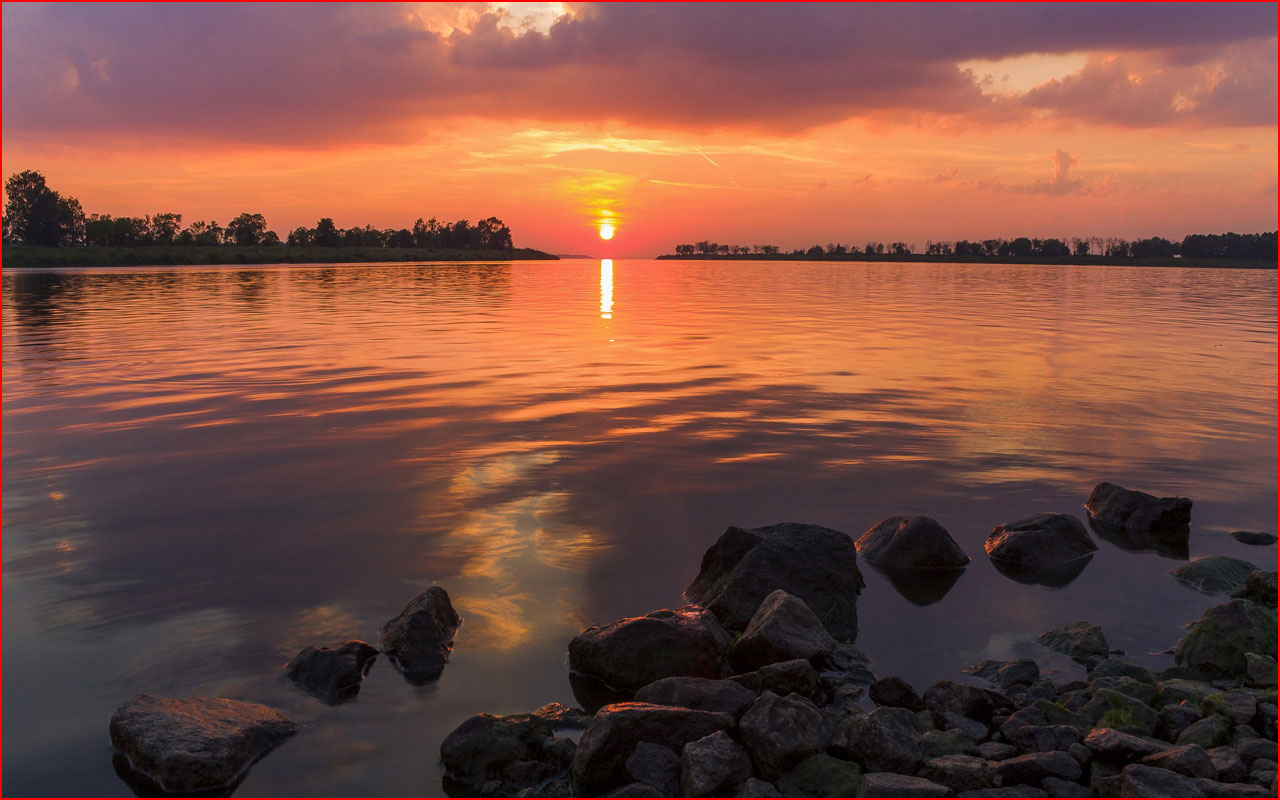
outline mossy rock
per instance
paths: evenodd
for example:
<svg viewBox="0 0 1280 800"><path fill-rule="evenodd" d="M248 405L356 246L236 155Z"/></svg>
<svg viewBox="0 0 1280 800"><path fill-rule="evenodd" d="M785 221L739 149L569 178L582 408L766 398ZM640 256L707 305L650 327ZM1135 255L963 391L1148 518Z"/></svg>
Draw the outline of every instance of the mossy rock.
<svg viewBox="0 0 1280 800"><path fill-rule="evenodd" d="M1237 678L1245 672L1247 652L1275 656L1277 645L1277 619L1275 610L1245 599L1234 599L1220 605L1209 608L1175 649L1175 663L1180 666L1188 666L1204 678Z"/></svg>
<svg viewBox="0 0 1280 800"><path fill-rule="evenodd" d="M1083 734L1087 734L1093 727L1090 721L1083 716L1072 711L1060 703L1055 702L1039 697L1032 706L1040 710L1046 720L1046 725L1067 725L1075 728Z"/></svg>
<svg viewBox="0 0 1280 800"><path fill-rule="evenodd" d="M1228 593L1239 587L1252 572L1257 571L1257 566L1241 559L1225 556L1214 556L1198 559L1170 570L1169 574L1183 584L1207 593Z"/></svg>
<svg viewBox="0 0 1280 800"><path fill-rule="evenodd" d="M920 740L925 759L949 755L971 755L976 743L969 735L958 729L945 731L930 730L926 732Z"/></svg>
<svg viewBox="0 0 1280 800"><path fill-rule="evenodd" d="M778 789L786 796L805 797L836 797L847 798L856 797L862 782L862 771L856 763L823 754L816 754L805 759L781 777L777 782Z"/></svg>

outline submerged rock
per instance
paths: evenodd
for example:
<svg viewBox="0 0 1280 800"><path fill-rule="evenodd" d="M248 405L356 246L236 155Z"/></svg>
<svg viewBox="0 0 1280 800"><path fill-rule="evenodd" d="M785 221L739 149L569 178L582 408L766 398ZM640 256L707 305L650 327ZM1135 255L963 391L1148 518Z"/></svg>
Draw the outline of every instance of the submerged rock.
<svg viewBox="0 0 1280 800"><path fill-rule="evenodd" d="M685 606L676 610L665 609L652 612L646 616L622 619L604 626L592 626L570 641L568 649L570 669L597 678L616 689L637 689L665 677L722 678L727 672L725 655L730 639L728 634L711 614L697 606Z"/></svg>
<svg viewBox="0 0 1280 800"><path fill-rule="evenodd" d="M377 649L360 640L351 640L337 647L321 647L307 646L286 665L286 674L296 684L331 702L349 698L357 692L360 684L378 653Z"/></svg>
<svg viewBox="0 0 1280 800"><path fill-rule="evenodd" d="M958 570L966 567L971 560L951 537L944 527L931 518L922 516L895 516L883 520L863 534L855 543L859 555L868 562L891 568L923 570Z"/></svg>
<svg viewBox="0 0 1280 800"><path fill-rule="evenodd" d="M730 527L703 556L699 574L685 591L686 598L707 608L730 630L744 631L763 599L778 588L803 600L837 641L854 642L857 632L856 602L864 584L857 565L857 552L853 541L847 534L821 526L797 523L782 523L754 529Z"/></svg>
<svg viewBox="0 0 1280 800"><path fill-rule="evenodd" d="M1176 665L1188 667L1206 678L1234 678L1244 673L1247 653L1275 655L1277 644L1276 628L1277 619L1275 610L1244 599L1233 599L1225 603L1209 608L1178 645L1174 654Z"/></svg>
<svg viewBox="0 0 1280 800"><path fill-rule="evenodd" d="M739 670L750 671L774 663L799 659L812 660L832 654L836 643L806 603L782 590L776 590L766 597L751 619L746 629L731 647L730 656L733 666Z"/></svg>
<svg viewBox="0 0 1280 800"><path fill-rule="evenodd" d="M1108 482L1101 482L1093 489L1086 506L1091 522L1099 526L1133 534L1155 534L1170 533L1181 536L1189 527L1191 510L1193 505L1191 499L1180 497L1158 497L1138 491L1129 490Z"/></svg>
<svg viewBox="0 0 1280 800"><path fill-rule="evenodd" d="M1183 584L1207 593L1224 593L1232 591L1239 587L1251 573L1257 570L1256 566L1243 560L1225 556L1214 556L1198 559L1170 570L1169 574Z"/></svg>
<svg viewBox="0 0 1280 800"><path fill-rule="evenodd" d="M1277 543L1277 536L1273 534L1265 532L1241 531L1234 531L1228 534L1238 541L1243 544L1258 546L1272 545Z"/></svg>
<svg viewBox="0 0 1280 800"><path fill-rule="evenodd" d="M575 747L571 739L555 737L554 715L546 716L535 713L504 716L478 714L466 720L445 737L440 747L440 757L445 770L445 779L454 789L453 794L512 796L565 775Z"/></svg>
<svg viewBox="0 0 1280 800"><path fill-rule="evenodd" d="M1080 521L1072 515L1052 513L1040 513L1016 521L995 526L983 546L995 566L1008 576L1023 583L1038 583L1056 587L1065 586L1079 574L1097 548Z"/></svg>
<svg viewBox="0 0 1280 800"><path fill-rule="evenodd" d="M1250 572L1239 587L1232 592L1232 597L1247 599L1271 608L1277 608L1277 571L1259 571Z"/></svg>
<svg viewBox="0 0 1280 800"><path fill-rule="evenodd" d="M1037 637L1037 642L1052 650L1067 655L1076 660L1088 662L1094 660L1107 658L1109 648L1100 626L1085 621L1081 621L1043 633Z"/></svg>
<svg viewBox="0 0 1280 800"><path fill-rule="evenodd" d="M439 586L432 586L412 600L399 615L387 622L381 630L381 648L398 670L412 682L424 683L438 679L446 665L455 634L462 621L452 606L447 592Z"/></svg>
<svg viewBox="0 0 1280 800"><path fill-rule="evenodd" d="M109 728L112 745L128 760L129 766L168 793L204 792L233 786L253 762L296 733L298 725L267 706L222 698L169 699L143 694L134 697L116 710L111 719Z"/></svg>

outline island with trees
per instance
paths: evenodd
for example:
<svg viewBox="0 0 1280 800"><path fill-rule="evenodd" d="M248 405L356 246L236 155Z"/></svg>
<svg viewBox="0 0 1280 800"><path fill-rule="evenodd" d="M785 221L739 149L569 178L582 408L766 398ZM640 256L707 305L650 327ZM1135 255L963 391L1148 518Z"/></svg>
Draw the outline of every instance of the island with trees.
<svg viewBox="0 0 1280 800"><path fill-rule="evenodd" d="M184 226L182 214L167 212L139 217L85 214L78 200L50 189L43 175L33 170L11 175L4 185L7 197L3 219L3 264L10 267L108 266L277 263L325 263L557 259L554 255L527 248L515 248L510 230L498 217L489 217L472 224L467 219L450 222L419 218L410 228L380 229L369 226L340 229L331 218L321 218L314 227L297 227L282 240L261 213L243 213L221 226L215 221L196 220Z"/></svg>

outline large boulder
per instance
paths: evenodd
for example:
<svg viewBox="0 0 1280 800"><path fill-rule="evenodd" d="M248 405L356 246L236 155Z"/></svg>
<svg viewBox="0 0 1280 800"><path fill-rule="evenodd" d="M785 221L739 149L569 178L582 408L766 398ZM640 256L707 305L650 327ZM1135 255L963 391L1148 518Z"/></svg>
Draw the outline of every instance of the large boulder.
<svg viewBox="0 0 1280 800"><path fill-rule="evenodd" d="M992 701L986 692L976 687L948 680L940 680L931 685L923 695L923 704L934 712L935 717L940 719L945 712L953 712L963 717L985 723L991 720L994 710Z"/></svg>
<svg viewBox="0 0 1280 800"><path fill-rule="evenodd" d="M656 788L662 795L673 798L681 794L681 758L669 748L649 742L640 742L624 763L624 770L627 777L633 781Z"/></svg>
<svg viewBox="0 0 1280 800"><path fill-rule="evenodd" d="M955 792L977 790L993 787L996 773L984 758L966 755L948 755L927 759L918 776L948 787Z"/></svg>
<svg viewBox="0 0 1280 800"><path fill-rule="evenodd" d="M685 606L675 610L667 609L652 612L645 616L622 619L604 626L592 626L571 640L568 648L570 669L596 678L616 689L636 689L666 677L722 678L726 673L726 652L731 638L712 614L697 606Z"/></svg>
<svg viewBox="0 0 1280 800"><path fill-rule="evenodd" d="M1072 756L1062 751L1029 753L992 764L993 768L1005 786L1020 784L1038 785L1046 778L1051 777L1073 782L1078 780L1082 773L1080 765Z"/></svg>
<svg viewBox="0 0 1280 800"><path fill-rule="evenodd" d="M359 640L351 640L343 644L333 647L323 647L307 646L286 665L286 675L295 683L329 702L337 702L354 696L379 651L367 643Z"/></svg>
<svg viewBox="0 0 1280 800"><path fill-rule="evenodd" d="M911 685L904 680L896 676L889 675L878 679L868 687L868 695L873 702L880 706L905 708L911 711L919 711L924 709L924 703Z"/></svg>
<svg viewBox="0 0 1280 800"><path fill-rule="evenodd" d="M996 526L983 544L994 565L1010 577L1025 583L1038 583L1055 587L1064 586L1076 578L1097 548L1080 519L1070 515L1054 513L1039 513L1028 517Z"/></svg>
<svg viewBox="0 0 1280 800"><path fill-rule="evenodd" d="M1108 728L1095 728L1085 737L1084 744L1093 754L1094 758L1104 763L1114 765L1123 765L1172 748L1172 744L1149 737L1134 735Z"/></svg>
<svg viewBox="0 0 1280 800"><path fill-rule="evenodd" d="M731 731L734 726L734 719L727 714L632 702L606 706L597 712L582 735L570 765L570 773L578 794L589 796L598 795L626 782L624 768L626 761L640 742L651 742L681 753L685 745L719 731Z"/></svg>
<svg viewBox="0 0 1280 800"><path fill-rule="evenodd" d="M855 543L859 555L868 562L892 568L927 570L956 570L965 568L971 561L942 525L931 518L922 516L895 516L883 520L863 534Z"/></svg>
<svg viewBox="0 0 1280 800"><path fill-rule="evenodd" d="M1144 757L1141 763L1146 765L1170 770L1194 778L1216 778L1217 771L1212 758L1204 748L1193 743L1176 747Z"/></svg>
<svg viewBox="0 0 1280 800"><path fill-rule="evenodd" d="M1277 647L1277 618L1275 610L1244 599L1233 599L1225 603L1207 609L1200 620L1192 626L1187 635L1178 645L1174 654L1176 665L1187 667L1205 678L1233 678L1244 674L1247 653L1275 655Z"/></svg>
<svg viewBox="0 0 1280 800"><path fill-rule="evenodd" d="M575 747L571 739L555 736L554 716L533 713L504 716L481 714L470 717L446 736L441 745L440 754L446 781L454 794L479 795L486 786L504 796L513 796L525 789L535 788L555 778L565 775Z"/></svg>
<svg viewBox="0 0 1280 800"><path fill-rule="evenodd" d="M766 690L740 721L741 738L751 756L757 775L773 780L806 758L823 750L823 716L812 702L794 693L782 698Z"/></svg>
<svg viewBox="0 0 1280 800"><path fill-rule="evenodd" d="M143 694L134 697L117 709L111 718L109 728L112 745L128 761L131 768L167 793L205 792L233 786L253 762L294 734L299 726L271 708L257 704L221 698L171 699Z"/></svg>
<svg viewBox="0 0 1280 800"><path fill-rule="evenodd" d="M1085 621L1081 621L1039 634L1036 641L1050 649L1069 656L1073 659L1087 663L1107 658L1109 651L1108 644L1100 626Z"/></svg>
<svg viewBox="0 0 1280 800"><path fill-rule="evenodd" d="M437 680L442 673L449 656L456 631L462 620L455 611L445 590L438 586L432 586L412 600L399 615L387 622L381 630L381 648L395 666L410 682L423 683Z"/></svg>
<svg viewBox="0 0 1280 800"><path fill-rule="evenodd" d="M1229 535L1242 544L1257 546L1264 546L1276 544L1277 540L1276 535L1266 532L1244 531L1232 531Z"/></svg>
<svg viewBox="0 0 1280 800"><path fill-rule="evenodd" d="M676 706L699 710L727 713L735 717L741 716L755 701L757 696L755 692L734 681L688 677L672 677L655 681L636 692L634 701L659 705Z"/></svg>
<svg viewBox="0 0 1280 800"><path fill-rule="evenodd" d="M1225 593L1230 592L1241 586L1250 573L1257 571L1257 567L1249 562L1240 559L1224 556L1212 556L1198 559L1170 570L1169 574L1181 583L1206 593Z"/></svg>
<svg viewBox="0 0 1280 800"><path fill-rule="evenodd" d="M683 797L726 797L735 795L752 775L752 763L746 752L723 731L718 731L703 738L685 745L681 759L680 785Z"/></svg>
<svg viewBox="0 0 1280 800"><path fill-rule="evenodd" d="M1194 779L1170 770L1141 764L1130 764L1121 771L1121 797L1131 797L1169 798L1176 797L1201 797L1205 795Z"/></svg>
<svg viewBox="0 0 1280 800"><path fill-rule="evenodd" d="M754 671L732 676L728 679L758 694L769 690L781 696L794 693L813 699L817 696L824 681L807 659L794 659L764 666ZM844 677L846 673L837 673L840 677Z"/></svg>
<svg viewBox="0 0 1280 800"><path fill-rule="evenodd" d="M1189 526L1193 503L1190 499L1181 497L1158 497L1138 491L1130 490L1108 482L1102 482L1095 486L1086 505L1091 522L1099 526L1134 534L1170 532L1179 534Z"/></svg>
<svg viewBox="0 0 1280 800"><path fill-rule="evenodd" d="M856 761L867 771L913 774L918 770L923 760L921 738L926 729L925 725L917 715L906 709L882 706L866 713L853 715L845 719L836 729L829 748L833 754Z"/></svg>
<svg viewBox="0 0 1280 800"><path fill-rule="evenodd" d="M857 551L853 541L847 534L821 526L789 522L753 529L730 527L703 556L699 574L685 591L686 598L711 610L731 631L743 631L766 596L779 588L805 601L836 640L853 643L857 633L856 601L865 583L857 567Z"/></svg>
<svg viewBox="0 0 1280 800"><path fill-rule="evenodd" d="M734 643L729 653L734 668L741 671L754 670L769 664L797 659L813 660L829 655L837 644L804 601L780 589L768 595L760 605L744 632Z"/></svg>
<svg viewBox="0 0 1280 800"><path fill-rule="evenodd" d="M1247 599L1275 609L1277 605L1277 572L1257 570L1247 575L1243 583L1232 592L1231 597Z"/></svg>

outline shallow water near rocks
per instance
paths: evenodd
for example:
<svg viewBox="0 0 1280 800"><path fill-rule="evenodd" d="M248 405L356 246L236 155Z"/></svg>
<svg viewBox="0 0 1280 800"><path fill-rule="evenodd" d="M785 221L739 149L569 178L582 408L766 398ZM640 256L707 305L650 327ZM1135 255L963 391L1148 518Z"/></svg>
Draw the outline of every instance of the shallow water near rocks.
<svg viewBox="0 0 1280 800"><path fill-rule="evenodd" d="M1164 667L1184 624L1221 599L1177 583L1170 553L1129 551L1097 536L1098 553L1061 589L1018 583L994 569L981 547L992 526L1044 510L1078 514L1097 481L1195 499L1188 556L1231 555L1274 570L1277 547L1237 543L1229 530L1276 530L1276 271L1056 266L583 260L539 263L12 271L3 274L5 793L27 795L129 795L113 770L106 726L114 708L138 692L177 697L216 695L268 703L302 724L302 732L252 768L237 795L428 795L440 793L439 741L469 714L527 712L553 700L573 704L564 661L567 641L584 627L679 604L706 548L730 525L813 522L857 536L888 515L923 514L939 520L974 561L949 587L895 579L864 565L858 641L878 672L898 674L920 689L983 659L1030 655L1050 669L1075 668L1032 642L1037 633L1082 619L1101 624L1111 645L1147 666ZM446 586L464 620L451 661L438 683L412 686L379 657L355 700L330 706L283 680L283 665L305 645L367 639L430 583Z"/></svg>

